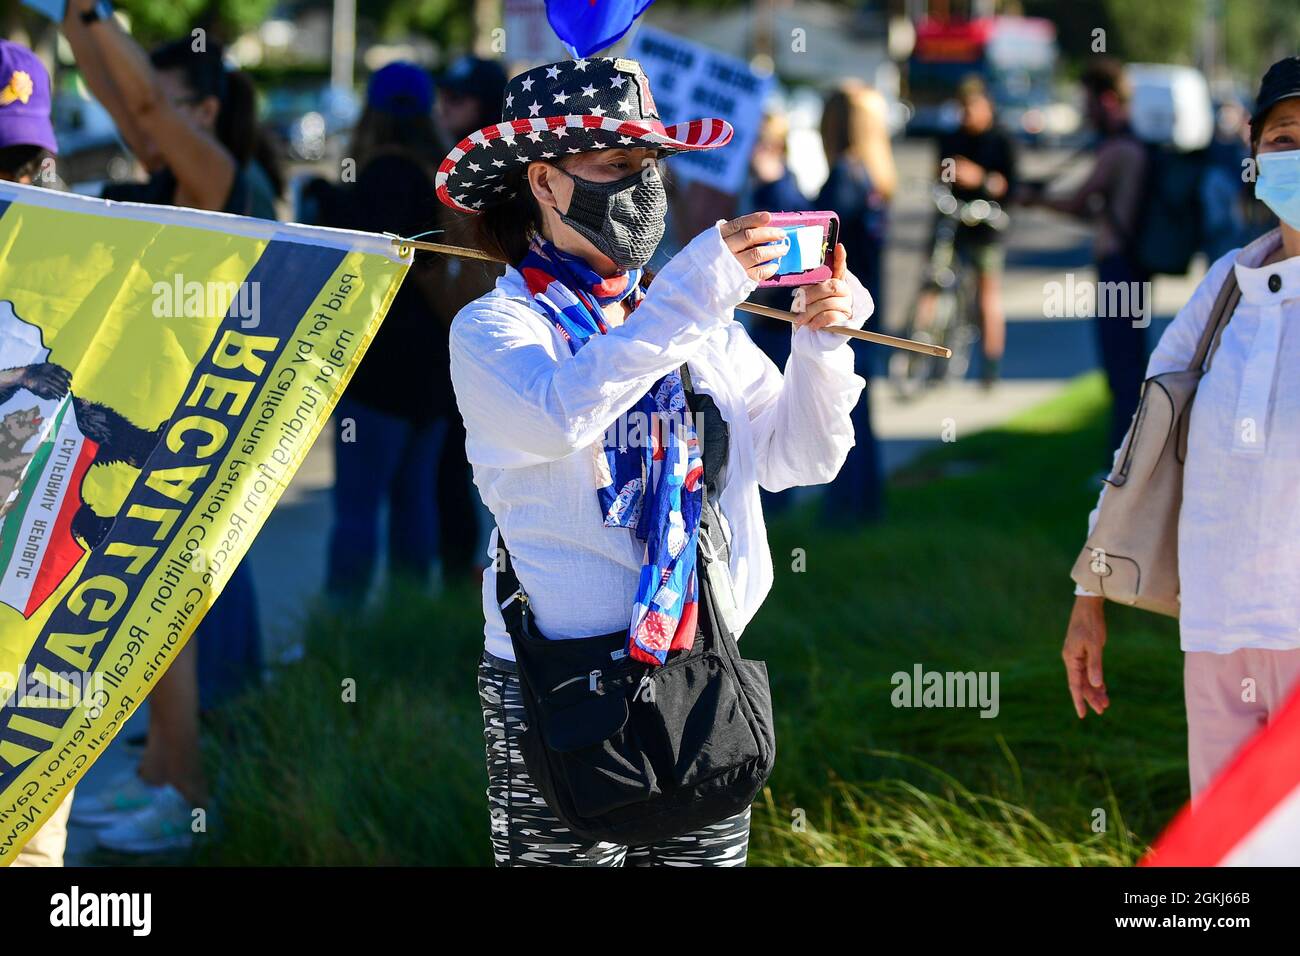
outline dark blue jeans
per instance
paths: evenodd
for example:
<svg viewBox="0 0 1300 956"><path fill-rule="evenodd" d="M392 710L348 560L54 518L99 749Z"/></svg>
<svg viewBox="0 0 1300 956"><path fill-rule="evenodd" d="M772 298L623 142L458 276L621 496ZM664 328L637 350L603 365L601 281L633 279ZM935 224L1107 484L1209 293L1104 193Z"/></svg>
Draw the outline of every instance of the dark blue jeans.
<svg viewBox="0 0 1300 956"><path fill-rule="evenodd" d="M767 320L759 318L749 328L749 337L768 357L779 370L783 372L791 350L791 326L778 320ZM760 496L764 515L774 517L789 509L793 501L791 490L772 492L760 488ZM756 297L756 301L786 309L787 302L774 300L764 301Z"/></svg>
<svg viewBox="0 0 1300 956"><path fill-rule="evenodd" d="M868 385L851 414L855 437L855 443L838 475L827 488L824 501L826 519L833 524L877 520L883 515L884 483L879 445L872 428L870 410L870 385L878 349L866 343L854 342L855 372L867 380ZM780 369L784 369L791 347L791 331L787 325L755 324L749 335ZM786 510L792 502L790 490L774 493L763 490L761 495L764 514L774 516Z"/></svg>
<svg viewBox="0 0 1300 956"><path fill-rule="evenodd" d="M868 382L851 414L855 440L839 473L828 487L825 499L825 517L833 525L844 522L877 521L884 515L884 483L879 445L872 428L870 407L871 385L877 346L854 341L855 371Z"/></svg>
<svg viewBox="0 0 1300 956"><path fill-rule="evenodd" d="M334 597L363 598L373 581L378 554L380 509L388 503L388 534L387 549L390 577L405 577L422 584L427 580L437 548L437 520L434 487L442 438L448 424L442 419L422 424L390 415L348 398L345 393L336 410L334 516L328 564L327 592Z"/></svg>
<svg viewBox="0 0 1300 956"><path fill-rule="evenodd" d="M1109 446L1111 452L1121 444L1137 407L1148 358L1147 349L1145 283L1151 282L1151 276L1121 253L1102 258L1096 265L1099 284L1095 325L1099 350L1112 399ZM1128 314L1108 314L1110 305L1126 301L1122 295L1116 298L1103 294L1103 283L1125 283L1132 292L1127 298Z"/></svg>
<svg viewBox="0 0 1300 956"><path fill-rule="evenodd" d="M223 590L195 631L192 639L197 643L200 708L206 712L227 700L260 683L263 659L259 616L251 566L246 557L236 568Z"/></svg>

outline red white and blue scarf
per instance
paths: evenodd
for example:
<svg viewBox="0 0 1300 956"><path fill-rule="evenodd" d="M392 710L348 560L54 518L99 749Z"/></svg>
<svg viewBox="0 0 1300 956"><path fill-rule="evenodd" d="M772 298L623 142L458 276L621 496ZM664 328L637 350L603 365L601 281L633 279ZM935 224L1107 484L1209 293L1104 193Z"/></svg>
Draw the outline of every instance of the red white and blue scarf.
<svg viewBox="0 0 1300 956"><path fill-rule="evenodd" d="M608 431L596 455L597 495L605 527L631 529L646 547L629 628L627 650L634 659L653 665L663 665L670 650L691 648L698 618L696 549L702 501L702 460L699 442L689 415L680 371L675 370L657 381ZM593 336L608 332L601 306L631 298L633 309L642 300L639 269L604 278L583 261L538 236L518 267L532 296L575 352Z"/></svg>

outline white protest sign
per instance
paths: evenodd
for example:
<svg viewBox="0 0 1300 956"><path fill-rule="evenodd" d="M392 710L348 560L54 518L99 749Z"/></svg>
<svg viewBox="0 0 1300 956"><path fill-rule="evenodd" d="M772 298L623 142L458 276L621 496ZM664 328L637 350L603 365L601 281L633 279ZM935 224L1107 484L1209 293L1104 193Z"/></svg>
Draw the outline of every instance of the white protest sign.
<svg viewBox="0 0 1300 956"><path fill-rule="evenodd" d="M648 26L641 26L628 51L628 56L639 61L648 78L663 122L669 124L707 117L719 117L730 122L735 131L732 141L722 149L674 154L670 161L673 174L681 181L700 181L725 193L736 194L743 190L772 77L758 74L743 60Z"/></svg>
<svg viewBox="0 0 1300 956"><path fill-rule="evenodd" d="M544 0L504 0L502 12L505 35L505 57L512 63L538 64L555 62L569 58L569 54L551 27L546 12Z"/></svg>

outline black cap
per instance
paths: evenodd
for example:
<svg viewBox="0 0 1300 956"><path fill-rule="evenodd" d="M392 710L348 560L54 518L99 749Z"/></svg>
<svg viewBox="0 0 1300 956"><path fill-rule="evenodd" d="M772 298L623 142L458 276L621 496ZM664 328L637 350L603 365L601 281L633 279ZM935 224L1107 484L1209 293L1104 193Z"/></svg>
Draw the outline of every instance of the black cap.
<svg viewBox="0 0 1300 956"><path fill-rule="evenodd" d="M1300 97L1300 56L1291 56L1278 61L1270 67L1263 78L1251 120L1252 132L1257 135L1261 124L1269 110L1280 101L1289 98Z"/></svg>
<svg viewBox="0 0 1300 956"><path fill-rule="evenodd" d="M492 108L498 107L504 96L507 79L505 71L498 61L481 58L467 54L454 61L442 75L437 78L438 87L451 93L475 98Z"/></svg>

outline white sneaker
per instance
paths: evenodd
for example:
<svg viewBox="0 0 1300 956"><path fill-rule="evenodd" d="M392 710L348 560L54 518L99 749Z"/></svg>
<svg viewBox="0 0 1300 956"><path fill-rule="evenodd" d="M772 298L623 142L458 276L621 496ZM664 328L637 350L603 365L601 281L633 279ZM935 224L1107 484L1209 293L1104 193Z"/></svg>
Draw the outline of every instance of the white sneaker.
<svg viewBox="0 0 1300 956"><path fill-rule="evenodd" d="M151 800L145 807L120 819L111 826L97 833L99 846L115 852L133 854L146 854L189 849L193 843L192 808L186 799L171 785L164 785L156 790Z"/></svg>
<svg viewBox="0 0 1300 956"><path fill-rule="evenodd" d="M93 794L76 794L69 821L75 825L93 827L108 826L147 806L161 787L148 784L140 778L135 767L125 769L110 779L105 789Z"/></svg>

